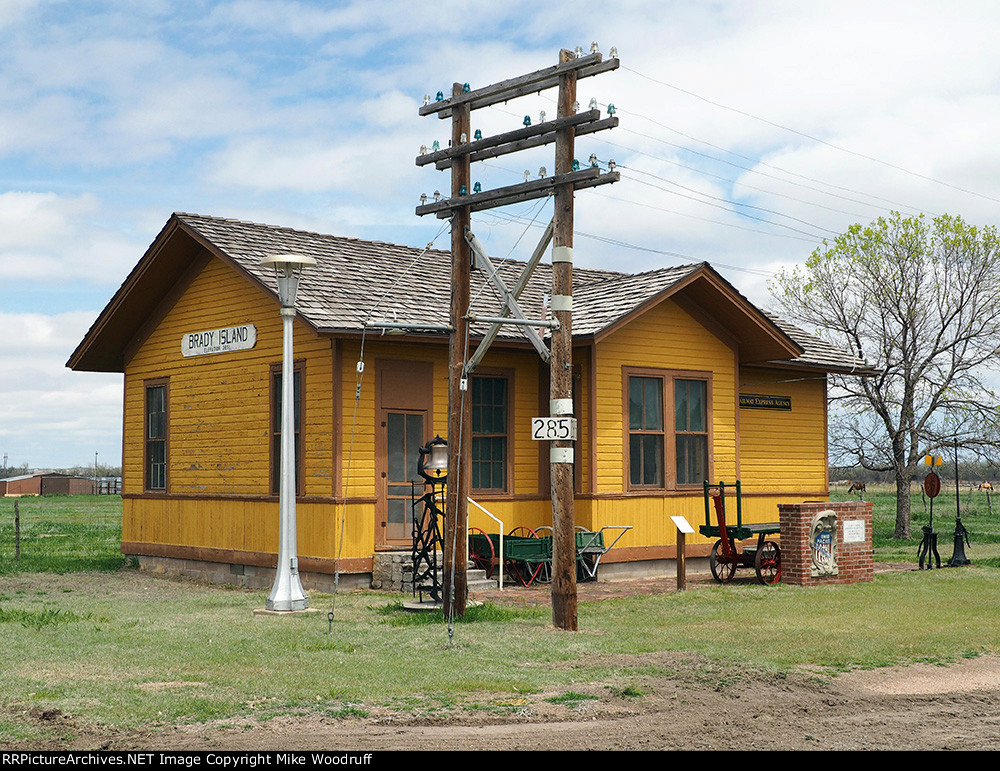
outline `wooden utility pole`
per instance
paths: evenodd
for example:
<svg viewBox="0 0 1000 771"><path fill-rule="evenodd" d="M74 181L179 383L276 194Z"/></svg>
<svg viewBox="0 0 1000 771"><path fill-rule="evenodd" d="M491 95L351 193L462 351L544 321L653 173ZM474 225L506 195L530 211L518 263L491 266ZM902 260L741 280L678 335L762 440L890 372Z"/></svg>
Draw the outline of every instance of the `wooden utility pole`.
<svg viewBox="0 0 1000 771"><path fill-rule="evenodd" d="M551 310L560 327L552 331L550 370L550 416L573 416L572 371L572 267L574 188L570 182L555 189ZM578 628L573 468L575 442L571 440L553 440L550 444L550 469L553 537L552 592L553 623L557 628L574 631ZM556 130L555 151L555 172L557 176L571 172L575 146L575 129L571 124ZM573 115L576 98L577 72L571 69L560 76L557 104L557 120ZM572 61L576 55L564 48L560 53L560 64Z"/></svg>
<svg viewBox="0 0 1000 771"><path fill-rule="evenodd" d="M471 474L471 393L468 389L468 378L464 370L469 322L467 318L471 293L471 249L465 238L471 223L471 214L468 205L454 208L451 231L452 287L450 322L453 330L449 344L449 412L448 431L449 453L444 543L444 565L446 585L444 611L446 616L464 616L467 602L467 540L468 502ZM452 168L451 198L458 201L467 194L470 186L470 162L468 154L455 158ZM470 131L470 110L468 104L457 104L452 114L452 148L467 144ZM461 96L463 84L454 83L452 97Z"/></svg>
<svg viewBox="0 0 1000 771"><path fill-rule="evenodd" d="M599 109L576 112L576 81L616 69L620 65L616 55L605 62L595 46L592 53L585 56L562 50L558 65L474 90L456 82L450 99L428 100L419 113L452 119L451 147L422 153L416 160L418 166L433 164L440 170L452 169L451 198L418 205L416 215L433 214L440 218L452 217L452 289L449 361L449 467L443 572L450 583L444 610L463 616L467 599L466 552L468 502L471 474L471 396L468 380L503 324L519 325L550 367L550 417L572 421L572 264L574 191L619 181L619 173L592 165L581 168L574 160L575 138L619 125L616 116L602 118ZM472 251L481 265L490 265L488 257L471 231L471 212L547 197L555 197L555 215L513 290L509 292L492 270L488 277L505 300L496 317L474 317L469 306ZM553 623L560 629L577 630L576 562L573 473L574 439L552 440L550 452L554 542L553 569ZM470 140L470 111L555 87L559 88L557 120L526 126L494 136ZM555 174L488 191L470 191L471 163L555 142ZM553 245L552 320L528 320L517 302L551 237ZM475 353L468 355L468 324L474 320L491 325ZM533 327L551 329L551 352Z"/></svg>

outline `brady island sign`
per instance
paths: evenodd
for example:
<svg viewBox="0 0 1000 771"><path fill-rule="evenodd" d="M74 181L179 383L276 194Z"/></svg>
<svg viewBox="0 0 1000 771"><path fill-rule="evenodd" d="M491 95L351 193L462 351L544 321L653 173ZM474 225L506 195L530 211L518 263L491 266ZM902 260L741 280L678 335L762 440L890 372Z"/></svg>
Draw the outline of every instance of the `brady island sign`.
<svg viewBox="0 0 1000 771"><path fill-rule="evenodd" d="M256 341L256 327L250 323L218 329L182 334L181 351L184 357L198 356L218 353L247 350L254 348Z"/></svg>

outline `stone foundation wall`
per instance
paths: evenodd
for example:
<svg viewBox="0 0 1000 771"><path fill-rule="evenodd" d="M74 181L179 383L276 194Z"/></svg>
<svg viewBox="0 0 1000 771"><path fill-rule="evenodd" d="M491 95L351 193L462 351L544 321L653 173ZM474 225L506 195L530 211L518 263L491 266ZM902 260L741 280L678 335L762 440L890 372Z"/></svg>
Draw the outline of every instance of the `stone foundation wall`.
<svg viewBox="0 0 1000 771"><path fill-rule="evenodd" d="M412 555L410 551L404 552L376 552L373 556L373 568L371 584L371 589L408 593L412 593L413 585L412 577L413 573Z"/></svg>

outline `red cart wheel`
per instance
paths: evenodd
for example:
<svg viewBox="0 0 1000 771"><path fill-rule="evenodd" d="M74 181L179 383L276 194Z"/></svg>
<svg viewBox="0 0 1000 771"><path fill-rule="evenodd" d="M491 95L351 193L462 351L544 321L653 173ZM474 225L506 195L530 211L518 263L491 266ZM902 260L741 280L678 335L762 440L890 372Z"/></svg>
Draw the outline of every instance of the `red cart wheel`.
<svg viewBox="0 0 1000 771"><path fill-rule="evenodd" d="M517 559L507 559L506 564L508 573L523 586L530 586L535 580L542 570L542 563L532 563ZM538 538L537 533L529 527L520 526L513 529L507 535L511 537L532 538Z"/></svg>
<svg viewBox="0 0 1000 771"><path fill-rule="evenodd" d="M771 585L777 582L781 578L780 559L780 549L774 542L766 540L756 554L755 561L755 566L757 578L760 583L766 585Z"/></svg>
<svg viewBox="0 0 1000 771"><path fill-rule="evenodd" d="M494 565L495 554L492 542L488 535L479 528L469 528L469 558L477 568L485 571L487 579L491 576Z"/></svg>
<svg viewBox="0 0 1000 771"><path fill-rule="evenodd" d="M710 556L710 567L712 575L717 582L724 583L728 583L734 576L736 569L736 564L735 560L727 560L723 552L722 547L723 543L720 538L713 546Z"/></svg>

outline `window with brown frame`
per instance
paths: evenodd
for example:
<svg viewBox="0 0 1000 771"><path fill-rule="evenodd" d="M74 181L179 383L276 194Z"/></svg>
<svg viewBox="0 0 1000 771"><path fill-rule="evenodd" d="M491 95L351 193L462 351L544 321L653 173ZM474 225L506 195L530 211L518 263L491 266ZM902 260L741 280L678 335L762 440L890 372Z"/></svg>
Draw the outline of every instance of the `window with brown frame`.
<svg viewBox="0 0 1000 771"><path fill-rule="evenodd" d="M272 370L271 411L271 493L277 495L280 489L282 432L281 414L282 404L282 372L279 365ZM301 494L302 460L301 427L301 410L302 374L297 365L293 375L293 413L295 462L295 487L296 495Z"/></svg>
<svg viewBox="0 0 1000 771"><path fill-rule="evenodd" d="M145 391L144 430L144 460L145 490L167 491L167 456L168 410L167 385L166 381L147 383Z"/></svg>
<svg viewBox="0 0 1000 771"><path fill-rule="evenodd" d="M703 380L678 379L674 379L674 400L676 464L676 485L699 485L708 477L708 433L707 382Z"/></svg>
<svg viewBox="0 0 1000 771"><path fill-rule="evenodd" d="M508 489L507 471L508 463L508 377L471 377L472 419L471 460L471 488L477 491L504 492Z"/></svg>
<svg viewBox="0 0 1000 771"><path fill-rule="evenodd" d="M625 383L627 401L626 414L627 489L669 489L699 485L707 478L709 471L710 435L709 381L708 377L693 377L683 373L638 370L626 374Z"/></svg>
<svg viewBox="0 0 1000 771"><path fill-rule="evenodd" d="M660 377L629 376L628 380L629 482L631 487L664 487L664 466L663 457L665 441L663 414L663 389L664 379Z"/></svg>

